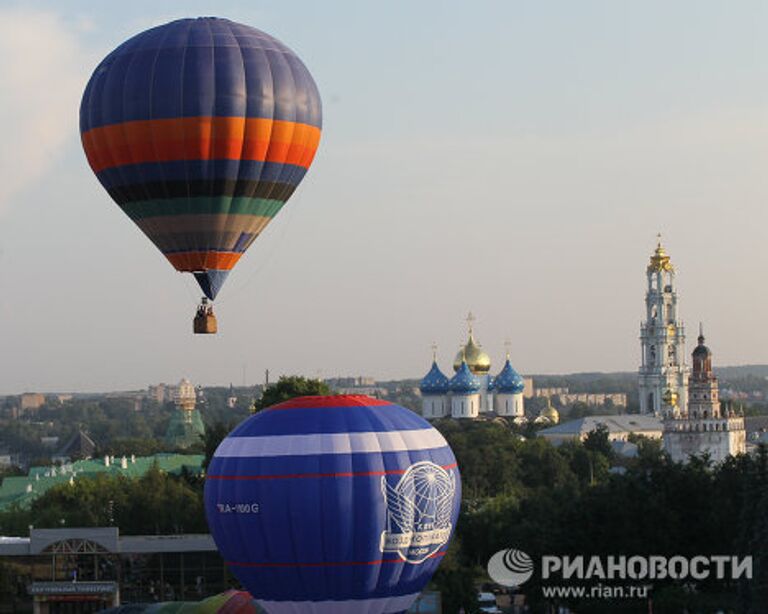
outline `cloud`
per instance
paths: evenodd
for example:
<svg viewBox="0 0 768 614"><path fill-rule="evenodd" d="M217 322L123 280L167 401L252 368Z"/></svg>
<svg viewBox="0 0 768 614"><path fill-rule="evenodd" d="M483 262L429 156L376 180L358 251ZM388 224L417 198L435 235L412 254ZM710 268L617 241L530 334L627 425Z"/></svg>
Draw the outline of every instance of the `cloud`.
<svg viewBox="0 0 768 614"><path fill-rule="evenodd" d="M16 195L32 183L41 178L60 153L67 140L78 135L78 117L79 99L88 74L82 67L89 64L73 30L53 12L18 9L0 9L0 83L2 87L0 98L0 118L3 128L3 136L0 140L0 213L7 210Z"/></svg>

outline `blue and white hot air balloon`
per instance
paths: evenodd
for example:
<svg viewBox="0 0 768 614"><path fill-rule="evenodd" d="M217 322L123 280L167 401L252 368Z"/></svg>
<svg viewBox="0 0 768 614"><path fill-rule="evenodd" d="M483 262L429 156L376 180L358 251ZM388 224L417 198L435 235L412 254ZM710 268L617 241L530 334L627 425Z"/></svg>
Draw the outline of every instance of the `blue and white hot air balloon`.
<svg viewBox="0 0 768 614"><path fill-rule="evenodd" d="M205 489L206 514L211 531L226 564L269 614L392 614L405 612L426 585L446 551L457 521L461 497L460 477L454 455L442 435L421 417L400 406L363 396L302 397L269 408L244 421L220 444L209 466Z"/></svg>

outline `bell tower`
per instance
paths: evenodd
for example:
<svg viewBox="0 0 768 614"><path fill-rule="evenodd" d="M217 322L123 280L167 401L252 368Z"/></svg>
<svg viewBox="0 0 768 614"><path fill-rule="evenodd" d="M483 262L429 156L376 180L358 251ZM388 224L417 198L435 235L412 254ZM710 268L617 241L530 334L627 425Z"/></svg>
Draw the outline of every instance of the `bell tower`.
<svg viewBox="0 0 768 614"><path fill-rule="evenodd" d="M666 412L663 421L663 448L675 462L687 462L691 456L705 454L714 462L721 462L730 455L743 454L747 448L743 415L738 415L731 411L721 410L717 381L712 368L712 353L706 345L703 330L700 325L698 344L692 354L693 371L689 381L689 400L686 412Z"/></svg>
<svg viewBox="0 0 768 614"><path fill-rule="evenodd" d="M641 363L639 371L639 385L640 413L647 414L685 413L687 409L688 385L688 369L686 365L685 338L683 322L678 319L678 302L675 286L675 270L662 244L660 234L656 249L652 255L647 270L646 319L641 325Z"/></svg>

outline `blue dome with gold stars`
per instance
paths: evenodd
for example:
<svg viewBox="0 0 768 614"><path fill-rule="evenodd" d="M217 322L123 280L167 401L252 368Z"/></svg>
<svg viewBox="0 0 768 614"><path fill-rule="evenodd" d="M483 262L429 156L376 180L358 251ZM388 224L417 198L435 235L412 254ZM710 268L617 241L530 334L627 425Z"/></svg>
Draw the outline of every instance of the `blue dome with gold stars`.
<svg viewBox="0 0 768 614"><path fill-rule="evenodd" d="M508 357L502 370L495 379L495 390L500 393L515 394L520 393L524 391L525 383L523 378L511 365Z"/></svg>
<svg viewBox="0 0 768 614"><path fill-rule="evenodd" d="M453 378L451 378L449 386L451 392L458 394L471 394L479 392L481 385L479 380L472 373L465 360L463 361Z"/></svg>
<svg viewBox="0 0 768 614"><path fill-rule="evenodd" d="M446 394L449 390L450 381L440 370L435 361L433 361L432 366L430 370L420 383L420 390L422 394Z"/></svg>

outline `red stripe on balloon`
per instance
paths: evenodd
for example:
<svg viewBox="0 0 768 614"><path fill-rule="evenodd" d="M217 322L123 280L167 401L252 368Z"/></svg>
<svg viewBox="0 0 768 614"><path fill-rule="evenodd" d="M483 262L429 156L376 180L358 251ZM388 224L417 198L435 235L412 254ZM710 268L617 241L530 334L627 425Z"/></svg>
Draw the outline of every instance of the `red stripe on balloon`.
<svg viewBox="0 0 768 614"><path fill-rule="evenodd" d="M351 561L329 562L303 563L258 563L225 561L228 566L265 568L286 568L309 567L330 567L353 566L359 566L378 565L388 563L407 563L401 558L393 558L389 559L382 559L371 561ZM437 558L445 555L447 551L440 551L428 556L427 558Z"/></svg>
<svg viewBox="0 0 768 614"><path fill-rule="evenodd" d="M391 402L373 398L365 395L330 395L328 396L309 396L299 397L271 406L267 410L326 408L329 407L352 407L389 406L393 405Z"/></svg>
<svg viewBox="0 0 768 614"><path fill-rule="evenodd" d="M367 477L389 475L400 475L405 473L408 469L396 469L396 470L356 472L316 473L292 474L254 475L208 475L207 479L220 480L238 481L261 480L284 479L319 478L363 477ZM447 465L441 467L446 470L456 468L458 463L454 463Z"/></svg>
<svg viewBox="0 0 768 614"><path fill-rule="evenodd" d="M178 252L164 254L176 270L183 272L193 272L211 270L231 270L242 256L242 252L224 252L209 250L210 251Z"/></svg>
<svg viewBox="0 0 768 614"><path fill-rule="evenodd" d="M289 164L309 168L319 143L321 130L317 127L297 122L259 118L227 117L183 117L177 118L129 121L91 129L80 136L89 162L94 172L130 164L184 160L241 159Z"/></svg>

